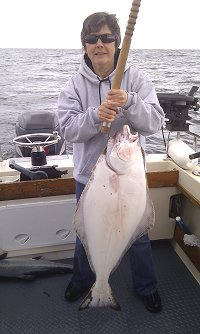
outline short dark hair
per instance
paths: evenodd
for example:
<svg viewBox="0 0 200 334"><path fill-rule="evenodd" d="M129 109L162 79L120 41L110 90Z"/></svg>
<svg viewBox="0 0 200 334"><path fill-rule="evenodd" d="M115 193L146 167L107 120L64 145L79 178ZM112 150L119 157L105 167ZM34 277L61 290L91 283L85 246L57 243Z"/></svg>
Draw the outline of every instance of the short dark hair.
<svg viewBox="0 0 200 334"><path fill-rule="evenodd" d="M101 29L102 26L107 25L110 29L112 33L115 37L115 45L116 49L118 48L121 42L121 37L120 28L118 23L118 19L117 19L115 14L110 14L106 12L98 12L90 15L85 19L83 23L83 27L81 33L81 41L84 48L86 44L85 40L85 36L93 32L96 32Z"/></svg>

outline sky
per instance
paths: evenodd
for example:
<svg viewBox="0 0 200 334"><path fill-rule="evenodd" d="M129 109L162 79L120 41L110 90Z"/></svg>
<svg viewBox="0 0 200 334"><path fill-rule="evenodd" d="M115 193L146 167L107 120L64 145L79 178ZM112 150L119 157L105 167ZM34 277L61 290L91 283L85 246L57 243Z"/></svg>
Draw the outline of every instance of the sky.
<svg viewBox="0 0 200 334"><path fill-rule="evenodd" d="M98 11L106 11L117 15L121 29L122 41L125 31L133 0L39 0L0 0L0 48L42 48L81 49L80 34L83 22L86 17L91 14ZM141 3L131 43L131 49L200 49L200 0L141 0Z"/></svg>

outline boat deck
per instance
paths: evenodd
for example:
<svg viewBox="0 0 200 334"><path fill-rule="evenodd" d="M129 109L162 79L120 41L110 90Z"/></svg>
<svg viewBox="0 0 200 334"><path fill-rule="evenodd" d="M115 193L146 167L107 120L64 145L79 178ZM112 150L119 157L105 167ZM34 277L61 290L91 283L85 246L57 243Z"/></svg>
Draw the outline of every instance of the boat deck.
<svg viewBox="0 0 200 334"><path fill-rule="evenodd" d="M65 333L76 334L82 333L87 334L105 334L109 333L136 334L196 334L200 333L200 286L187 269L173 249L171 245L168 241L154 241L152 244L153 252L157 270L158 280L158 289L162 298L163 304L163 309L161 313L157 314L152 314L145 309L140 299L132 293L132 284L128 256L125 256L123 260L111 278L111 284L113 291L121 306L122 310L118 311L107 309L91 309L82 311L78 311L79 301L72 303L65 301L64 297L64 293L66 286L70 280L71 275L56 275L40 277L30 282L19 280L9 280L1 279L0 284L0 334L63 334Z"/></svg>

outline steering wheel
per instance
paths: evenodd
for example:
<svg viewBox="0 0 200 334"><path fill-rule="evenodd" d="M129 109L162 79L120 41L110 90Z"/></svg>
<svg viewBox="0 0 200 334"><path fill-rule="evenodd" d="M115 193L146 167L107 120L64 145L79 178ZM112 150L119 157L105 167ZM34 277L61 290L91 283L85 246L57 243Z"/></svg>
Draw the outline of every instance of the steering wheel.
<svg viewBox="0 0 200 334"><path fill-rule="evenodd" d="M32 149L36 148L36 150L40 151L40 148L44 148L48 146L53 145L59 142L61 138L58 134L57 130L52 133L34 133L23 135L16 137L13 139L13 143L14 143L19 146L32 148ZM33 139L37 137L39 140L36 141Z"/></svg>

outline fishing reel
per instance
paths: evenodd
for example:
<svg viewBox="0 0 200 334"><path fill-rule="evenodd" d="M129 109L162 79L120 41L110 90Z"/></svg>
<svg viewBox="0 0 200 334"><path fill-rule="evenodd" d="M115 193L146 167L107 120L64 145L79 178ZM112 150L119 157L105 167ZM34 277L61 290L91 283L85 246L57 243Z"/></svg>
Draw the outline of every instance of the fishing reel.
<svg viewBox="0 0 200 334"><path fill-rule="evenodd" d="M57 131L52 132L54 133L34 133L23 135L16 137L13 139L13 143L17 145L18 146L29 148L31 149L31 161L33 166L41 166L47 164L46 156L47 150L50 145L54 145L60 141L61 137L59 136Z"/></svg>

